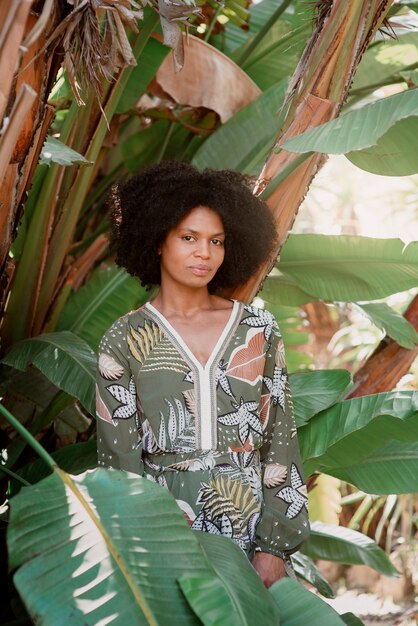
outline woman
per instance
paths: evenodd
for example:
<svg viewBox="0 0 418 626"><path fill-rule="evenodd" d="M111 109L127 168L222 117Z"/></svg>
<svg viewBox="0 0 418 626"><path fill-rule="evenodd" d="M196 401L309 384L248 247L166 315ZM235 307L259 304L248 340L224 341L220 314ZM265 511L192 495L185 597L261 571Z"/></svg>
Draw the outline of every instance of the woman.
<svg viewBox="0 0 418 626"><path fill-rule="evenodd" d="M199 172L186 163L164 162L139 173L118 190L113 213L113 239L117 262L146 285L161 285L156 297L149 303L117 320L104 336L100 345L97 395L98 465L136 472L169 488L193 528L230 537L246 552L267 587L285 574L285 559L308 535L306 488L301 473L301 465L280 333L273 316L267 311L219 296L245 282L272 252L276 237L273 219L263 202L252 195L243 176L234 172L207 170Z"/></svg>

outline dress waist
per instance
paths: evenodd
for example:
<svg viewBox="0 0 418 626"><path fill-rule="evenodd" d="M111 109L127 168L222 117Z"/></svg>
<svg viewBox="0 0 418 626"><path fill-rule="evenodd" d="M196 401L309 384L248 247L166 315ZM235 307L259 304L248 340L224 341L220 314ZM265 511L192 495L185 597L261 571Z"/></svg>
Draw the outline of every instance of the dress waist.
<svg viewBox="0 0 418 626"><path fill-rule="evenodd" d="M147 473L156 476L160 475L165 472L175 472L211 470L216 466L225 464L232 465L242 468L259 463L259 451L256 450L251 453L232 452L212 450L195 450L190 452L180 453L171 453L171 452L156 454L143 451L143 458Z"/></svg>

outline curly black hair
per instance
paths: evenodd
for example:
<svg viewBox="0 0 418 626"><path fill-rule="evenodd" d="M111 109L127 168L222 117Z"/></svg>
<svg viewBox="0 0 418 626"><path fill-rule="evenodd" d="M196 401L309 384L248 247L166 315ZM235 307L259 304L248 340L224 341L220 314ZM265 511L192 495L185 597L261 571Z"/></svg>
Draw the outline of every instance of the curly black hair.
<svg viewBox="0 0 418 626"><path fill-rule="evenodd" d="M141 280L142 284L148 287L160 284L160 260L157 252L169 232L197 206L206 206L220 215L225 231L225 259L207 288L212 294L233 289L245 283L273 252L277 237L274 221L265 203L251 193L248 177L234 171L206 169L200 172L190 164L178 161L165 161L147 168L113 190L112 225L111 244L116 254L116 263Z"/></svg>

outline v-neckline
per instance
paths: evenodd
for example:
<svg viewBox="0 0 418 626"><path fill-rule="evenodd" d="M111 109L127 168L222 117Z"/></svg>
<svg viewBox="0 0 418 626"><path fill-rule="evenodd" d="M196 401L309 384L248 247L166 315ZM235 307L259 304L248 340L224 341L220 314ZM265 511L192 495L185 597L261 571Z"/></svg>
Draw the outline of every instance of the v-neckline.
<svg viewBox="0 0 418 626"><path fill-rule="evenodd" d="M145 303L145 308L149 310L160 322L163 327L174 339L178 345L188 357L191 362L201 371L206 371L215 362L218 355L235 322L240 305L240 302L236 300L232 300L233 304L229 317L205 364L200 361L193 352L180 334L172 325L166 317L153 305L149 302Z"/></svg>

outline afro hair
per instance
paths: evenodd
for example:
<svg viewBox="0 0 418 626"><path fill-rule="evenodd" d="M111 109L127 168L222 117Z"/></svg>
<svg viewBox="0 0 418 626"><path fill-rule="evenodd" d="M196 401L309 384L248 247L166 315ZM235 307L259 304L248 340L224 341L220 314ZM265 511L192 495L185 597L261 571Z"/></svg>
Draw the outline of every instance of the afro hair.
<svg viewBox="0 0 418 626"><path fill-rule="evenodd" d="M225 258L220 268L208 286L210 293L218 293L233 289L245 283L256 271L260 265L272 255L277 237L274 221L265 203L251 193L248 177L234 171L206 169L200 172L191 165L180 161L164 161L147 168L120 185L113 189L113 206L111 216L112 230L111 243L116 255L116 263L141 280L142 284L148 287L160 284L160 262L158 251L169 232L197 206L205 206L215 211L221 218L225 232Z"/></svg>

